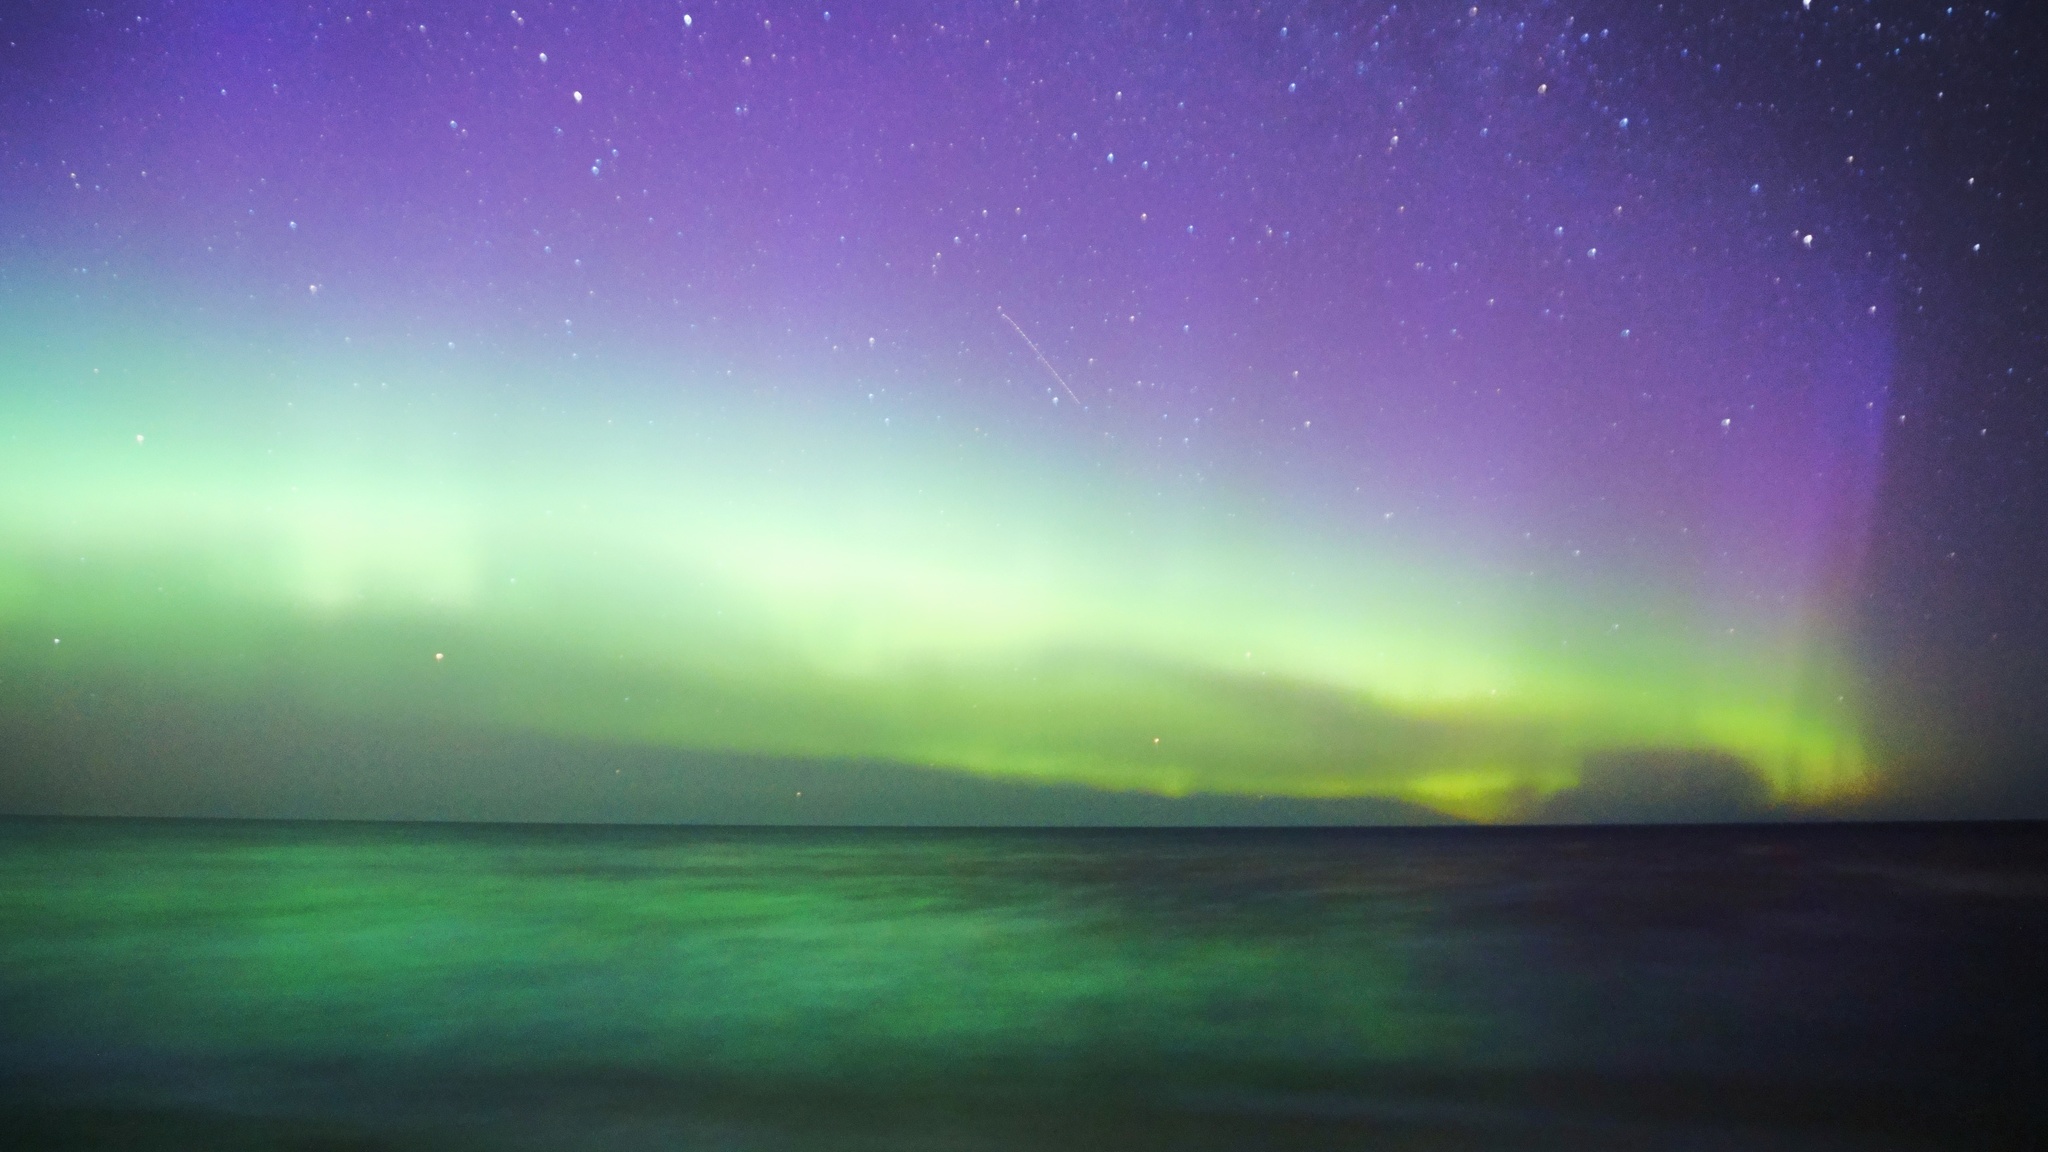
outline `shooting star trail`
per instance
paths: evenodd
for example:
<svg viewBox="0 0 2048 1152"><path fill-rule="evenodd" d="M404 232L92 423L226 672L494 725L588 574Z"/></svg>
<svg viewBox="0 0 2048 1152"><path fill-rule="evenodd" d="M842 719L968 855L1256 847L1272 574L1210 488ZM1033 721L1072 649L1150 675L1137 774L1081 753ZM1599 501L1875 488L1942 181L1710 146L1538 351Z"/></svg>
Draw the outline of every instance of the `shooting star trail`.
<svg viewBox="0 0 2048 1152"><path fill-rule="evenodd" d="M1081 404L1078 397L1061 374L1055 369L1036 344L1013 318L999 307L998 313L1024 341L1039 361L1060 385L1077 406Z"/></svg>

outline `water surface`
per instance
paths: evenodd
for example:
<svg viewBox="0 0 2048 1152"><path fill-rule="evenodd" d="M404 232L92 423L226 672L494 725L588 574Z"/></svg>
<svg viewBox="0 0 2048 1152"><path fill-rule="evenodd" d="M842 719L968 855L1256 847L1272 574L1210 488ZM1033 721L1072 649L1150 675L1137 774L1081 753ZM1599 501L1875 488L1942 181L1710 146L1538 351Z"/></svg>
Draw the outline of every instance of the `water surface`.
<svg viewBox="0 0 2048 1152"><path fill-rule="evenodd" d="M0 1119L41 1147L590 1149L1825 1148L2026 1147L2048 1130L2048 833L2038 826L967 832L21 820L0 823Z"/></svg>

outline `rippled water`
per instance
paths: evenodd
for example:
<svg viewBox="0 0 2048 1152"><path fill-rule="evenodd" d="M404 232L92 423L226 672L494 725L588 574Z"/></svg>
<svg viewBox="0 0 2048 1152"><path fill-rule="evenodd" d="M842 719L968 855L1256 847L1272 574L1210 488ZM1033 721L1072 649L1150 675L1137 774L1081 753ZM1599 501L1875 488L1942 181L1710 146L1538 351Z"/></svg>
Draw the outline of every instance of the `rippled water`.
<svg viewBox="0 0 2048 1152"><path fill-rule="evenodd" d="M157 1148L1826 1148L2027 1147L2048 1131L2048 834L2040 825L1589 830L997 832L735 830L19 820L0 825L0 1120L35 1146Z"/></svg>

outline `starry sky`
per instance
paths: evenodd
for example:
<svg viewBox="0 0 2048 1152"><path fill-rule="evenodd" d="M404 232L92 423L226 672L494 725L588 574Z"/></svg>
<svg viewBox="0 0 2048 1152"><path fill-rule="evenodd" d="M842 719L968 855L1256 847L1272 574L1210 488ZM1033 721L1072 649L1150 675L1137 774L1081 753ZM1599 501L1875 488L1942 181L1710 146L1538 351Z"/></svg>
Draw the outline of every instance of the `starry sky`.
<svg viewBox="0 0 2048 1152"><path fill-rule="evenodd" d="M464 789L604 789L684 755L784 797L787 765L900 765L934 778L1059 787L1075 795L1378 800L1474 820L1540 819L1651 793L1795 813L2016 814L2044 805L2043 449L2040 197L2043 105L2015 14L1923 4L747 4L29 4L0 19L0 713L20 763L0 801L16 810L415 815L398 784L298 779L336 741L385 732L395 779L434 778L455 744L577 750L465 762ZM242 732L251 765L236 782L161 786L169 731Z"/></svg>

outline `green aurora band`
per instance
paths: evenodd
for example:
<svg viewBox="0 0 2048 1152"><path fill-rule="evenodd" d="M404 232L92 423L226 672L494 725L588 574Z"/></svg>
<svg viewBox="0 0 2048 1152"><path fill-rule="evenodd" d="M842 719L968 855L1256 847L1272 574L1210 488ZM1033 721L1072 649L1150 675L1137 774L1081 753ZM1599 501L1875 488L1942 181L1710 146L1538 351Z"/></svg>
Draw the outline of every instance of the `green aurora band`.
<svg viewBox="0 0 2048 1152"><path fill-rule="evenodd" d="M1756 765L1781 802L1816 805L1860 790L1866 774L1842 647L1819 600L1730 628L1672 573L1533 572L1453 531L1434 535L1394 518L1375 536L1327 531L1251 479L1171 476L1117 445L987 421L965 400L915 419L885 418L848 375L820 388L708 364L579 360L571 387L565 358L387 349L336 339L316 355L181 334L160 320L53 308L6 322L0 401L0 673L16 685L79 676L175 689L233 709L279 699L352 724L402 717L632 744L797 757L858 757L1150 793L1396 797L1475 819L1515 818L1575 780L1589 752L1648 747L1727 751Z"/></svg>

